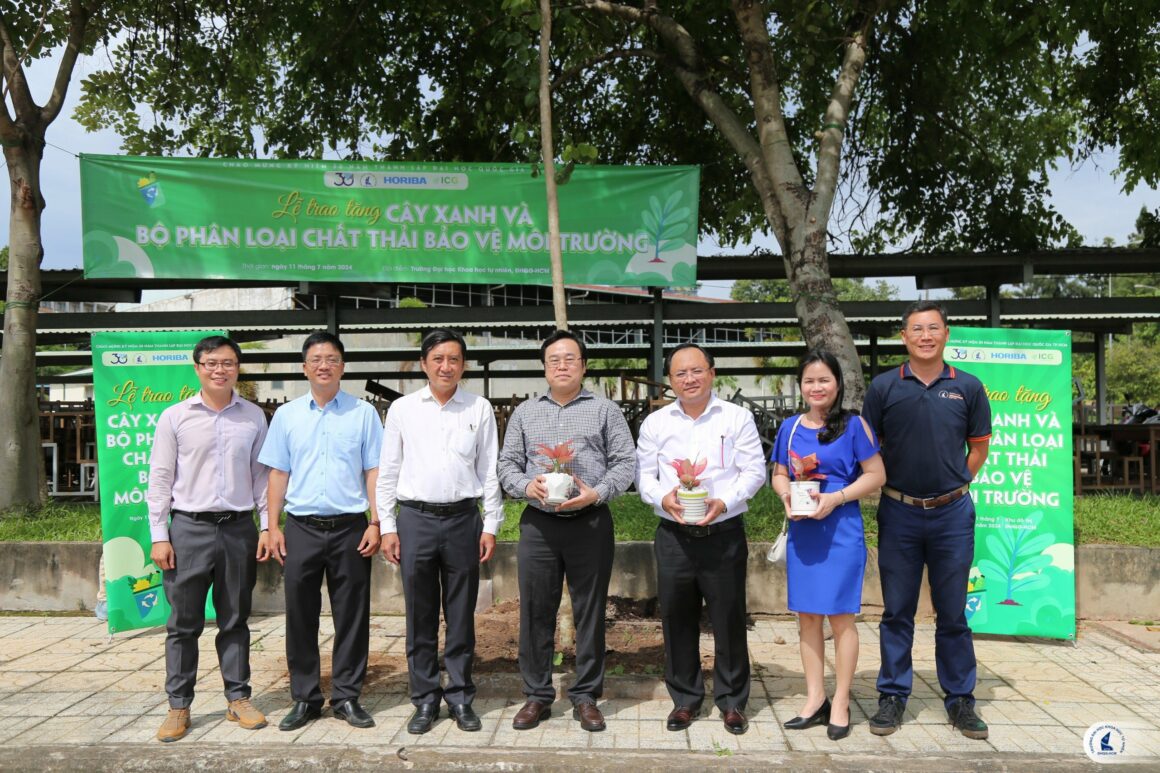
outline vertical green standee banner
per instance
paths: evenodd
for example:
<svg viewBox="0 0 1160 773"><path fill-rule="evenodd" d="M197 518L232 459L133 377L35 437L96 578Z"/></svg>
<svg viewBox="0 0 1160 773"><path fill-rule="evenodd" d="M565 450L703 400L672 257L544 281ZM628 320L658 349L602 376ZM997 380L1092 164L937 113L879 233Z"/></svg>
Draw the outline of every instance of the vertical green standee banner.
<svg viewBox="0 0 1160 773"><path fill-rule="evenodd" d="M199 387L192 360L192 349L201 338L221 331L184 331L170 332L94 333L92 339L95 420L109 633L164 625L170 612L162 587L162 572L150 559L151 540L146 499L151 447L157 419L165 408L196 393ZM212 616L212 608L207 603L207 616Z"/></svg>
<svg viewBox="0 0 1160 773"><path fill-rule="evenodd" d="M976 504L975 558L971 569L966 604L968 623L975 632L1073 639L1076 631L1071 388L1071 339L1069 331L953 328L946 352L946 362L978 377L985 385L992 411L992 434L988 459L973 482L970 493Z"/></svg>

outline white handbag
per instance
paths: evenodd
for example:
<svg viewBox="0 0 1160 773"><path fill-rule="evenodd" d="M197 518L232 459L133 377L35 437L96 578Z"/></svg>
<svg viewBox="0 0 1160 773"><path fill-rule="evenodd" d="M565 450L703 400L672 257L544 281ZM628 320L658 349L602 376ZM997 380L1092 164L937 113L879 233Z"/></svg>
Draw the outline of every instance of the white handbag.
<svg viewBox="0 0 1160 773"><path fill-rule="evenodd" d="M772 544L767 553L766 557L769 562L775 564L784 564L786 560L788 517L783 521L783 525L779 535Z"/></svg>

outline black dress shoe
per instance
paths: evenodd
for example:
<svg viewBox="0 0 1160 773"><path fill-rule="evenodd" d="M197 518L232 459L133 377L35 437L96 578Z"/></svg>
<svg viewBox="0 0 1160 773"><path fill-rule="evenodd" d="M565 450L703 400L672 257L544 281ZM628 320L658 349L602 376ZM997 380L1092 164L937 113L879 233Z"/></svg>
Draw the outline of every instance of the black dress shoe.
<svg viewBox="0 0 1160 773"><path fill-rule="evenodd" d="M416 709L409 722L407 728L408 733L416 735L420 735L429 731L439 715L439 703L420 704Z"/></svg>
<svg viewBox="0 0 1160 773"><path fill-rule="evenodd" d="M482 726L482 722L473 710L470 704L453 704L449 706L449 714L454 719L459 730L467 732L473 732L481 730Z"/></svg>
<svg viewBox="0 0 1160 773"><path fill-rule="evenodd" d="M666 729L670 731L679 731L684 730L691 726L692 721L697 717L698 710L684 706L678 706L669 714L666 723Z"/></svg>
<svg viewBox="0 0 1160 773"><path fill-rule="evenodd" d="M332 706L335 717L344 720L353 727L362 728L369 728L375 726L375 722L371 715L362 708L357 699L349 699Z"/></svg>
<svg viewBox="0 0 1160 773"><path fill-rule="evenodd" d="M304 701L299 701L294 704L291 710L283 719L279 725L279 730L284 731L291 731L302 727L309 722L321 716L321 708L310 704Z"/></svg>
<svg viewBox="0 0 1160 773"><path fill-rule="evenodd" d="M797 730L806 729L818 725L828 724L831 712L831 703L827 697L818 709L809 717L797 716L783 723L785 729Z"/></svg>
<svg viewBox="0 0 1160 773"><path fill-rule="evenodd" d="M732 734L737 735L744 734L748 728L748 722L743 712L738 708L729 709L724 713L723 722L726 730Z"/></svg>
<svg viewBox="0 0 1160 773"><path fill-rule="evenodd" d="M849 724L841 726L833 724L827 724L827 735L830 740L836 741L846 737L850 734L851 729L851 725Z"/></svg>

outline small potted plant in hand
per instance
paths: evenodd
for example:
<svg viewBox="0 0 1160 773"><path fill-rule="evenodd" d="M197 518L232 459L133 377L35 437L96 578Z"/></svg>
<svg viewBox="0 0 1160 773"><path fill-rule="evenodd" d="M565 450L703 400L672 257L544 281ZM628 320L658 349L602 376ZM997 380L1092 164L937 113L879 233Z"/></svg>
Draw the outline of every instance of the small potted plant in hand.
<svg viewBox="0 0 1160 773"><path fill-rule="evenodd" d="M552 447L542 444L538 445L537 449L542 456L546 457L548 461L544 466L549 471L544 475L548 493L544 501L547 504L558 505L569 499L573 486L573 479L571 474L565 470L566 465L570 464L574 457L573 441L568 441Z"/></svg>
<svg viewBox="0 0 1160 773"><path fill-rule="evenodd" d="M817 472L818 460L816 453L811 453L803 458L791 450L789 454L794 476L790 483L790 514L797 516L808 516L817 510L817 502L813 495L820 492L820 481L826 478L824 474Z"/></svg>
<svg viewBox="0 0 1160 773"><path fill-rule="evenodd" d="M682 519L688 522L696 522L704 518L707 508L708 490L701 486L701 481L699 477L707 467L707 459L692 461L685 459L669 462L676 471L680 485L677 490L677 498L683 508Z"/></svg>

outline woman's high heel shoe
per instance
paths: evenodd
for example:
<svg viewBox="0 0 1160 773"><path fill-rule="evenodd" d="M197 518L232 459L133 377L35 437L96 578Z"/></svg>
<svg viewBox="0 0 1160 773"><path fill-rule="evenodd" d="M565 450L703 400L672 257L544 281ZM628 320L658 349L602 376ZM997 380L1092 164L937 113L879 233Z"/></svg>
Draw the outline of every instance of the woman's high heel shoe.
<svg viewBox="0 0 1160 773"><path fill-rule="evenodd" d="M823 703L811 716L807 717L797 716L782 724L785 729L797 730L806 729L818 725L828 725L831 711L831 704L827 697Z"/></svg>
<svg viewBox="0 0 1160 773"><path fill-rule="evenodd" d="M829 739L835 741L843 739L850 734L851 729L851 725L847 724L842 726L831 724L827 724L827 735Z"/></svg>

